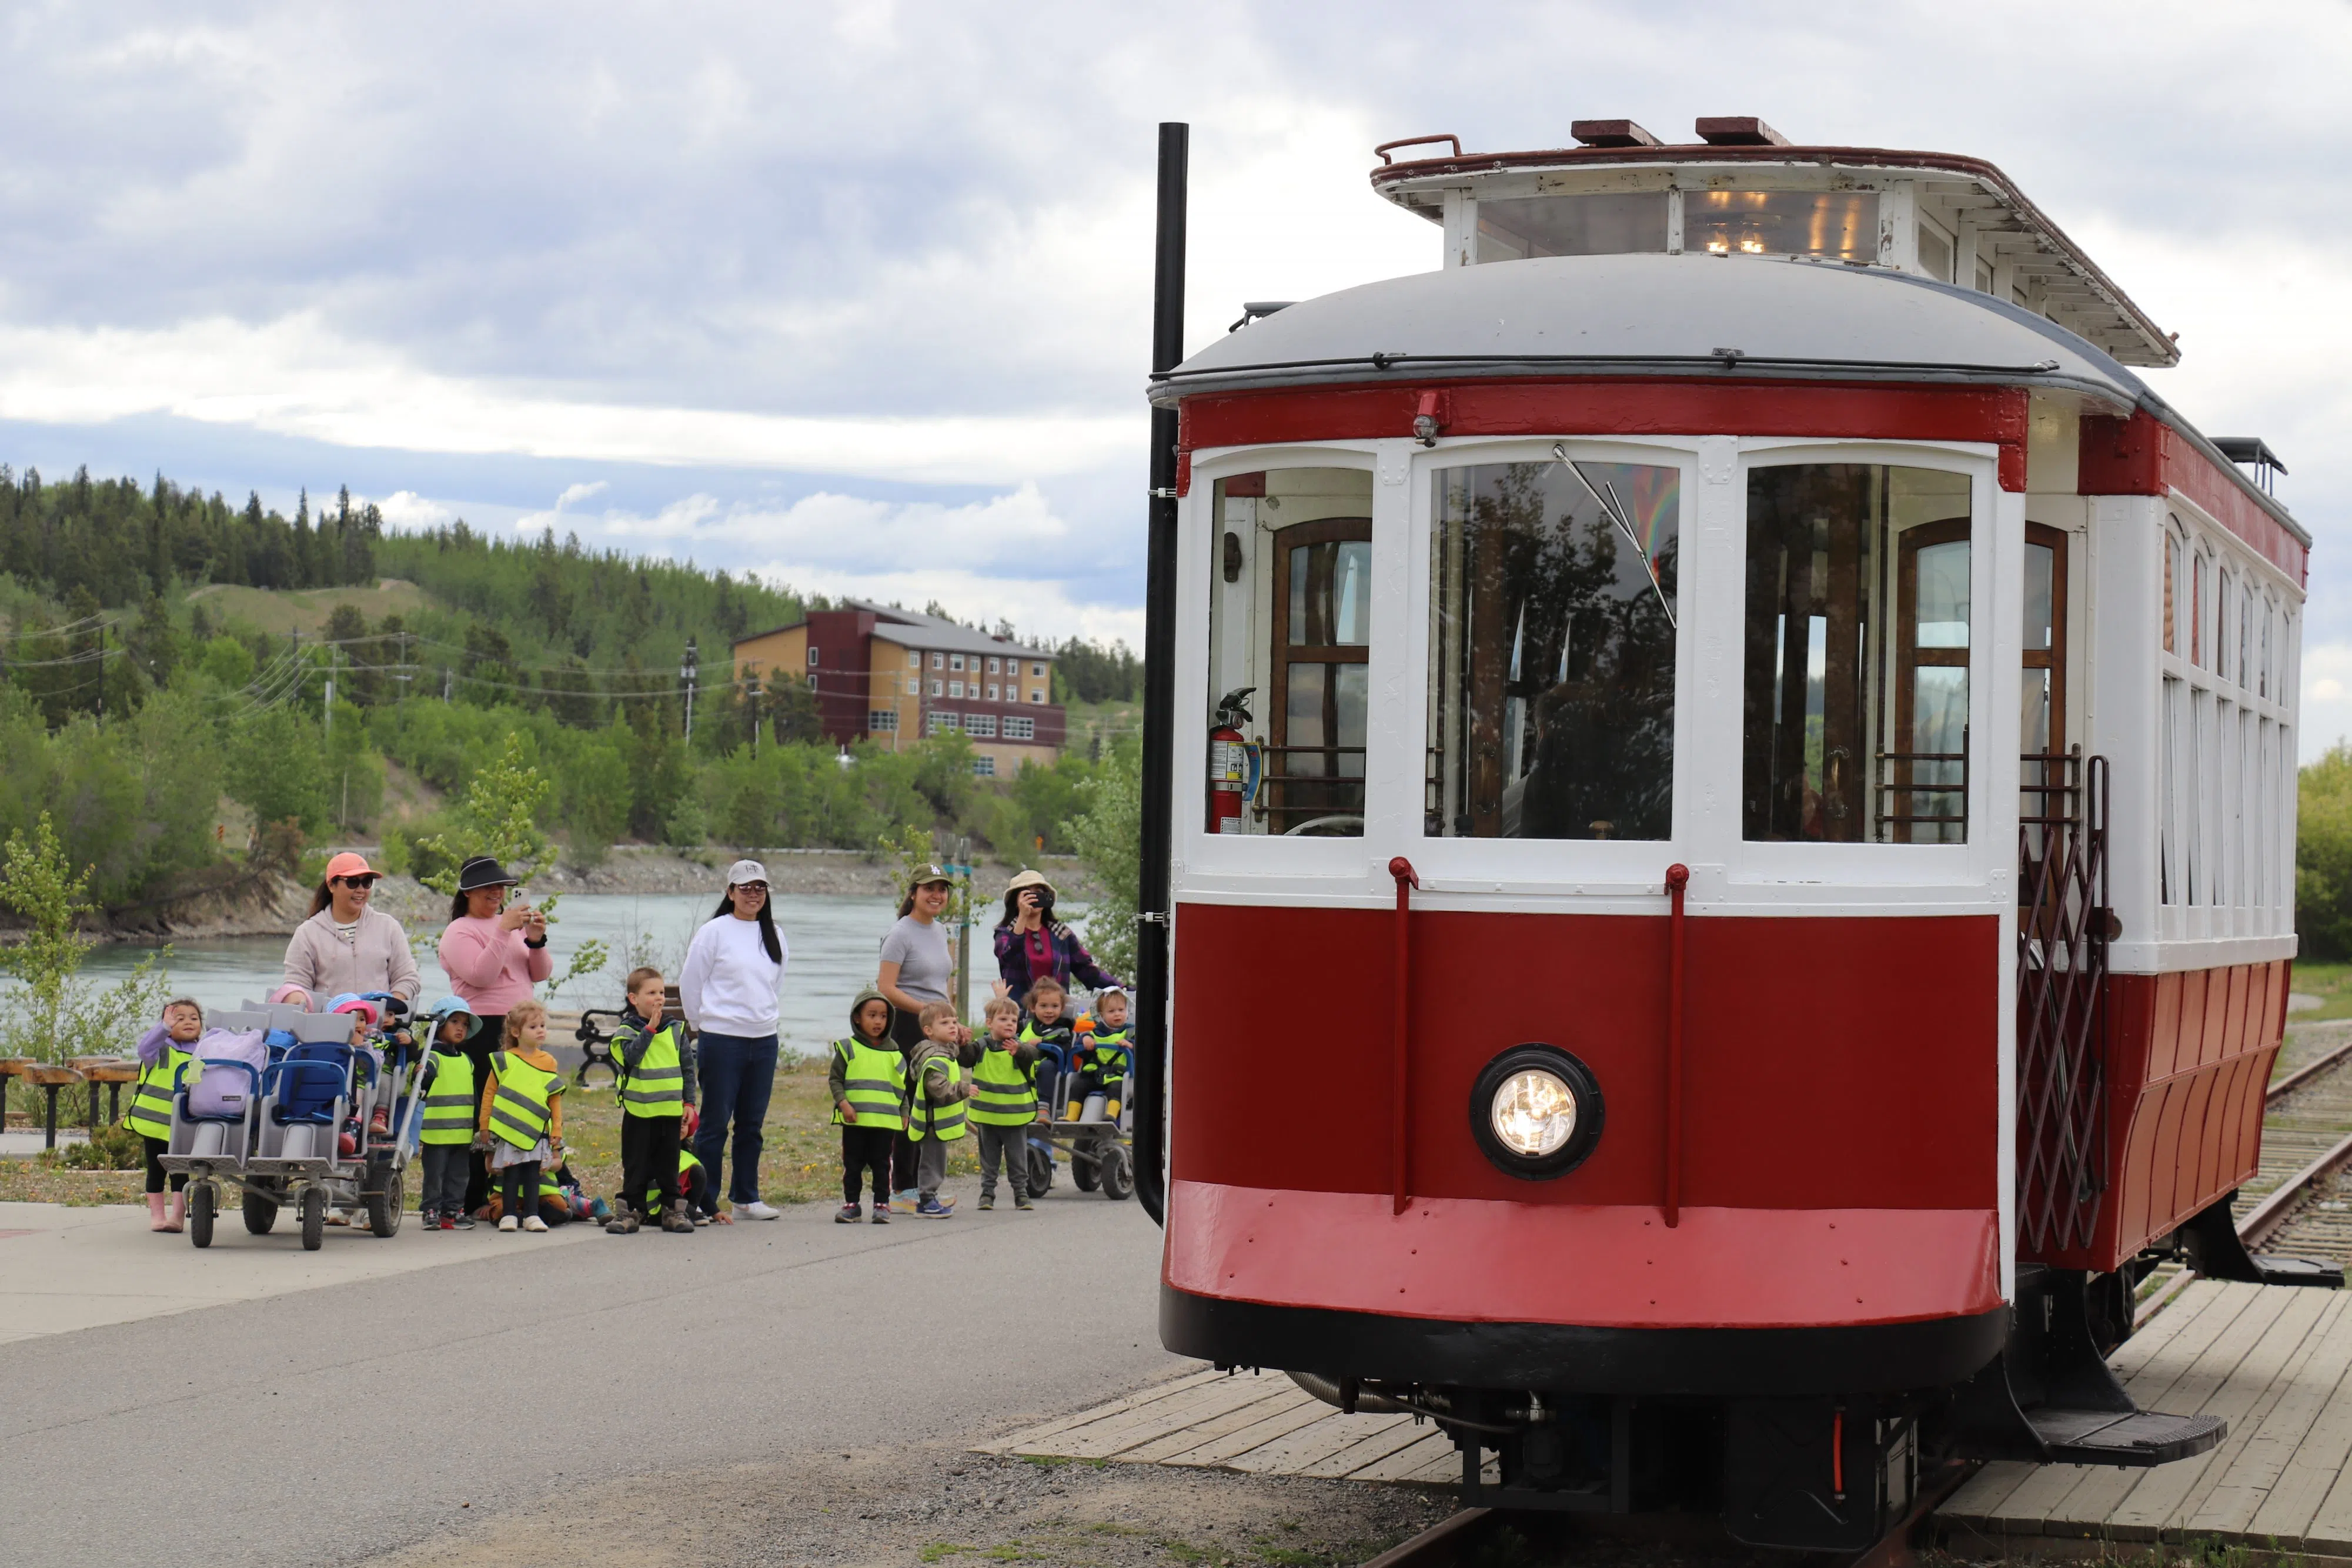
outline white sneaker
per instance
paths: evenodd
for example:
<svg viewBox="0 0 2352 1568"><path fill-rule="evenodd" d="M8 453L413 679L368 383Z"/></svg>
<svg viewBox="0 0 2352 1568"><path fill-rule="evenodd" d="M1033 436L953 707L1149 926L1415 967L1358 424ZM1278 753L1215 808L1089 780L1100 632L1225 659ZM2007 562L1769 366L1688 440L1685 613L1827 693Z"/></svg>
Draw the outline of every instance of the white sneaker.
<svg viewBox="0 0 2352 1568"><path fill-rule="evenodd" d="M520 1228L519 1222L514 1215L506 1215L499 1219L497 1228L501 1232L514 1232Z"/></svg>
<svg viewBox="0 0 2352 1568"><path fill-rule="evenodd" d="M539 1216L534 1214L524 1218L520 1228L527 1232L545 1232L549 1228Z"/></svg>
<svg viewBox="0 0 2352 1568"><path fill-rule="evenodd" d="M738 1206L734 1211L738 1218L757 1220L775 1220L781 1218L781 1211L761 1200L755 1200L748 1204Z"/></svg>

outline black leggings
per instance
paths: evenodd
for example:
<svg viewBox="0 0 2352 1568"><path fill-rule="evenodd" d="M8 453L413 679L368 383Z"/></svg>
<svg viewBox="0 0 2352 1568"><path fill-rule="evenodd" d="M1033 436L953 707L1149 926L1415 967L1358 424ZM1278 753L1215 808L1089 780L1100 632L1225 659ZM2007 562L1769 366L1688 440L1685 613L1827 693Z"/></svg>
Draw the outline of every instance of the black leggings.
<svg viewBox="0 0 2352 1568"><path fill-rule="evenodd" d="M499 1174L503 1179L503 1198L502 1216L512 1216L518 1219L537 1214L541 1167L541 1162L532 1161L507 1166Z"/></svg>
<svg viewBox="0 0 2352 1568"><path fill-rule="evenodd" d="M858 1202L865 1177L870 1173L873 1198L877 1208L887 1206L894 1146L900 1135L892 1129L863 1127L845 1124L841 1125L844 1204L855 1207Z"/></svg>
<svg viewBox="0 0 2352 1568"><path fill-rule="evenodd" d="M160 1194L165 1190L165 1175L158 1158L168 1150L168 1140L142 1135L145 1155L145 1193ZM184 1190L188 1176L184 1171L170 1174L169 1189L175 1193Z"/></svg>

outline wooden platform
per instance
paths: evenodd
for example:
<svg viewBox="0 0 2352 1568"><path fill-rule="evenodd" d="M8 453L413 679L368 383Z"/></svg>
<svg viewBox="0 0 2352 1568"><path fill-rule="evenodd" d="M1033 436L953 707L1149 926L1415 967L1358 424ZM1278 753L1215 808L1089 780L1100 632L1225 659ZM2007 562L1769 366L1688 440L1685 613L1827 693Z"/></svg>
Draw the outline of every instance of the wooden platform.
<svg viewBox="0 0 2352 1568"><path fill-rule="evenodd" d="M1201 1371L980 1447L980 1451L1100 1462L1138 1462L1217 1469L1252 1474L1301 1476L1418 1485L1453 1486L1461 1480L1461 1459L1452 1442L1434 1427L1408 1416L1343 1413L1309 1396L1279 1373Z"/></svg>
<svg viewBox="0 0 2352 1568"><path fill-rule="evenodd" d="M2231 1431L2220 1448L2201 1457L2147 1469L1990 1464L1944 1504L1937 1518L1956 1548L1968 1552L1971 1536L2024 1545L2023 1538L2110 1541L2128 1543L2202 1542L2325 1556L2352 1556L2352 1292L2199 1281L2124 1345L2112 1361L2117 1375L2142 1407L2179 1414L2213 1413L2227 1416Z"/></svg>

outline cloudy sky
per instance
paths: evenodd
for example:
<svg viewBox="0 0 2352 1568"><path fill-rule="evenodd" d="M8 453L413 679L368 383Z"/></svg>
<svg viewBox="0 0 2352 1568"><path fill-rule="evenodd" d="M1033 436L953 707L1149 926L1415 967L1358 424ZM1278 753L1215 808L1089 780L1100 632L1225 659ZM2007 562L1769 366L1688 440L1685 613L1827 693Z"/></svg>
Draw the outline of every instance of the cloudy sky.
<svg viewBox="0 0 2352 1568"><path fill-rule="evenodd" d="M1934 148L1992 158L2183 342L2184 364L2152 379L2210 433L2265 435L2293 469L2280 492L2316 537L2306 663L2306 742L2352 731L2351 400L2352 206L2342 199L2352 122L2352 8L2341 4L1674 4L1053 5L565 4L0 5L0 462L177 478L283 504L347 484L408 527L457 517L756 570L807 589L942 601L961 613L1138 641L1154 123L1194 125L1191 344L1221 333L1242 298L1297 298L1436 264L1436 231L1369 193L1374 141L1448 130L1475 150L1559 145L1573 117L1631 115L1674 141L1702 113L1759 113L1801 141Z"/></svg>

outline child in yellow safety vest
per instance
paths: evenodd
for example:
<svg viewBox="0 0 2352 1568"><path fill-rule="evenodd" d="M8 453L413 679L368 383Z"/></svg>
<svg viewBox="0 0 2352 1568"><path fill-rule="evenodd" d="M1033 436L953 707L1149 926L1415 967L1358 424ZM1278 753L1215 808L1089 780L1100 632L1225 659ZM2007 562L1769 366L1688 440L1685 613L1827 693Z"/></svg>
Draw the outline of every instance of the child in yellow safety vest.
<svg viewBox="0 0 2352 1568"><path fill-rule="evenodd" d="M642 1213L635 1206L645 1191L658 1186L656 1174L673 1168L684 1137L696 1130L698 1088L693 1053L685 1048L681 1025L664 1021L666 981L658 969L639 967L627 977L625 1009L613 1047L623 1113L621 1134L624 1177L614 1216L605 1228L608 1234L635 1234L647 1218L655 1219L663 1232L691 1234L694 1223L669 1200Z"/></svg>
<svg viewBox="0 0 2352 1568"><path fill-rule="evenodd" d="M419 1215L426 1230L472 1228L475 1222L463 1205L469 1171L469 1148L476 1128L475 1067L465 1048L481 1028L480 1019L462 999L451 994L437 1000L427 1016L433 1054L425 1070L420 1090L424 1097L419 1139L424 1175Z"/></svg>
<svg viewBox="0 0 2352 1568"><path fill-rule="evenodd" d="M1028 1016L1019 1031L1018 1040L1035 1048L1040 1059L1034 1074L1038 1091L1049 1112L1057 1079L1065 1070L1074 1070L1075 1031L1067 1012L1067 995L1063 986L1049 975L1034 981L1027 998Z"/></svg>
<svg viewBox="0 0 2352 1568"><path fill-rule="evenodd" d="M908 1078L909 1087L908 1135L917 1145L918 1217L942 1219L952 1216L952 1204L940 1199L938 1190L944 1177L948 1145L966 1136L967 1105L974 1088L961 1064L960 1030L952 1006L940 1000L925 1004L919 1017L924 1038L908 1054Z"/></svg>
<svg viewBox="0 0 2352 1568"><path fill-rule="evenodd" d="M163 1009L160 1021L143 1035L136 1047L142 1068L134 1087L131 1106L123 1117L126 1127L142 1136L145 1150L145 1193L152 1231L176 1233L184 1229L186 1173L173 1173L169 1179L171 1196L168 1218L165 1207L165 1175L158 1159L168 1148L173 1115L173 1098L180 1069L190 1061L189 1049L203 1033L203 1009L192 997L174 997Z"/></svg>
<svg viewBox="0 0 2352 1568"><path fill-rule="evenodd" d="M1081 1018L1072 1062L1076 1076L1066 1109L1066 1121L1081 1121L1087 1100L1097 1093L1106 1097L1101 1119L1116 1124L1120 1113L1120 1100L1129 1069L1128 999L1123 991L1112 987L1097 994L1094 1018Z"/></svg>
<svg viewBox="0 0 2352 1568"><path fill-rule="evenodd" d="M858 993L850 1009L851 1033L833 1043L828 1071L828 1095L834 1106L832 1121L841 1128L844 1202L835 1223L856 1223L863 1218L859 1195L870 1173L874 1224L888 1224L890 1165L896 1140L906 1126L907 1059L890 1037L893 1009L879 991L870 987Z"/></svg>
<svg viewBox="0 0 2352 1568"><path fill-rule="evenodd" d="M520 1229L540 1233L549 1228L532 1208L541 1170L561 1162L563 1080L551 1053L546 1051L547 1016L545 1007L534 999L513 1004L505 1016L502 1049L492 1055L482 1096L475 1145L488 1154L490 1171L503 1179L503 1205L498 1228L503 1232Z"/></svg>
<svg viewBox="0 0 2352 1568"><path fill-rule="evenodd" d="M1034 1077L1039 1053L1035 1044L1019 1040L1020 1009L1008 996L991 998L982 1008L985 1027L982 1051L973 1071L973 1094L968 1113L975 1129L982 1182L978 1209L992 1210L998 1166L1001 1161L1017 1210L1033 1208L1026 1180L1029 1129L1039 1117Z"/></svg>

